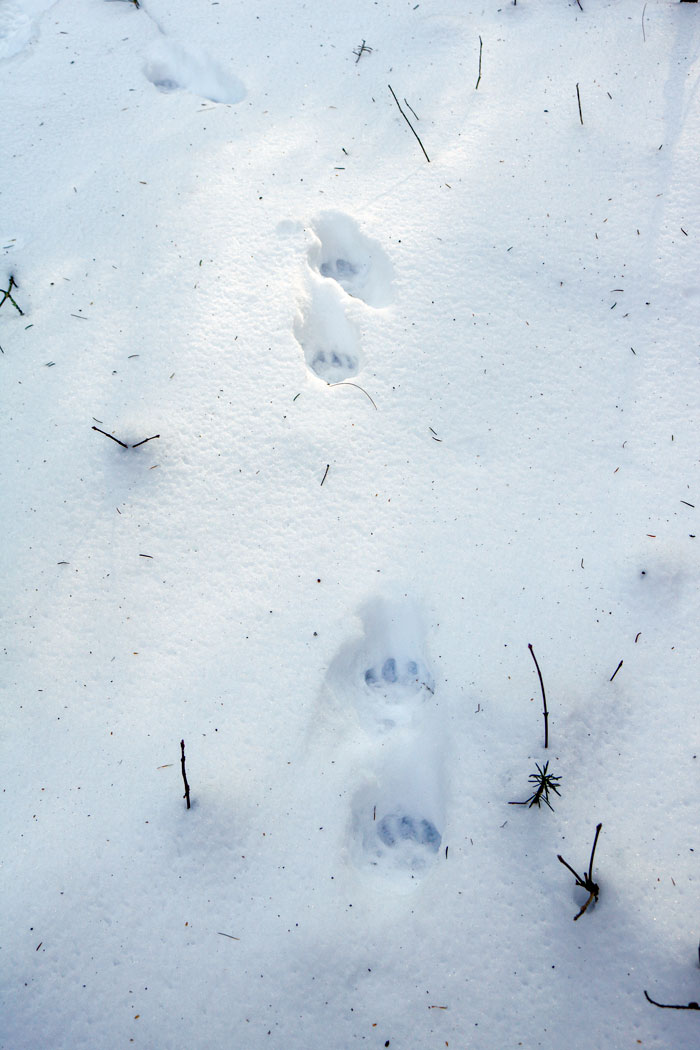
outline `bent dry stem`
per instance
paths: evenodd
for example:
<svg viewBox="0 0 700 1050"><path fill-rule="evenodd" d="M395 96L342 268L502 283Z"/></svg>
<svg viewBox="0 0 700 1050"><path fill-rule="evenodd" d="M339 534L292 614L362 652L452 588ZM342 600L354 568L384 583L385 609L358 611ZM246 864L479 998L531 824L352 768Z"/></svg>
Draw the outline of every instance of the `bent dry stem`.
<svg viewBox="0 0 700 1050"><path fill-rule="evenodd" d="M543 702L544 728L544 746L546 750L548 747L548 712L545 692L542 675L540 669L532 644L527 644L530 651L536 667L539 679Z"/></svg>

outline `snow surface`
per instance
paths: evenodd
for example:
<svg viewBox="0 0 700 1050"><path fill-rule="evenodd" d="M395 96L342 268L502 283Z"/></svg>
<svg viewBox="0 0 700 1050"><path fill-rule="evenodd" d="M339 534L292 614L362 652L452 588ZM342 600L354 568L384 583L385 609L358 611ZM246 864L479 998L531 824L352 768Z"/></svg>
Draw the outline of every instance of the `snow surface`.
<svg viewBox="0 0 700 1050"><path fill-rule="evenodd" d="M449 0L358 0L352 5L230 0L0 0L0 73L3 95L0 278L24 314L6 299L0 311L3 418L3 923L0 1043L5 1050L212 1050L323 1050L364 1045L404 1050L694 1048L700 1043L697 1013L656 1009L643 996L676 1004L698 999L698 532L700 9L663 0L519 0L518 5ZM528 775L544 760L562 781L554 812L507 805L528 795ZM599 902L572 923L585 897L556 855L584 872L597 822ZM550 710L550 749L544 751L539 686L528 643L541 664ZM194 806L186 811L179 762L183 737ZM392 97L389 84L426 148L429 163Z"/></svg>

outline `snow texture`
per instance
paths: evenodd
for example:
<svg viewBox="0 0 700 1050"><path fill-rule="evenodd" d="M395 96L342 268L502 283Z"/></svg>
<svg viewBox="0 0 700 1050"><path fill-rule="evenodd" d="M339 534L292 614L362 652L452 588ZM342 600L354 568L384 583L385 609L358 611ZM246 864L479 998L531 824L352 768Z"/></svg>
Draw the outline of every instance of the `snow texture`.
<svg viewBox="0 0 700 1050"><path fill-rule="evenodd" d="M0 308L2 543L0 783L3 811L0 1050L375 1050L697 1050L697 1014L649 1005L698 1001L698 814L700 270L700 11L697 4L573 0L245 3L186 0L0 0L0 81L3 103L0 197L0 298L13 287ZM528 776L544 761L561 781L553 812L509 805L529 794ZM603 823L593 871L601 896L575 924L583 897L557 855L584 872L598 821ZM540 687L528 643L541 666L549 708L549 749L544 750ZM184 738L193 808L185 809L179 752ZM389 84L426 148L428 163L388 88Z"/></svg>

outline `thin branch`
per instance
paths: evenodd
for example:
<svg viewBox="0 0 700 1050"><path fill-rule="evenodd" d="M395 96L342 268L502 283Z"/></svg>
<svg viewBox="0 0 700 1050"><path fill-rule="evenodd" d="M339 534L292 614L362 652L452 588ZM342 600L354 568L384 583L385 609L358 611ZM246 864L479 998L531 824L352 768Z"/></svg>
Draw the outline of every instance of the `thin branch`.
<svg viewBox="0 0 700 1050"><path fill-rule="evenodd" d="M478 77L475 87L475 90L477 90L481 79L482 71L482 57L483 43L482 38L480 35L479 38L480 45L479 52Z"/></svg>
<svg viewBox="0 0 700 1050"><path fill-rule="evenodd" d="M9 275L9 279L8 288L5 290L0 289L2 292L4 297L0 303L0 308L8 298L21 316L24 316L24 311L20 308L11 294L13 287L17 288L18 286L15 281L13 275Z"/></svg>
<svg viewBox="0 0 700 1050"><path fill-rule="evenodd" d="M582 115L581 99L580 96L579 84L577 82L576 87L577 96L578 102L578 106L581 126L584 123Z"/></svg>
<svg viewBox="0 0 700 1050"><path fill-rule="evenodd" d="M644 994L647 1000L654 1005L660 1008L674 1009L679 1010L700 1010L700 1003L693 1001L689 1002L687 1005L677 1004L663 1004L655 1001L649 996L646 990L644 990Z"/></svg>
<svg viewBox="0 0 700 1050"><path fill-rule="evenodd" d="M536 658L532 644L528 644L528 647L534 660L539 678L543 701L543 709L545 732L545 737L544 746L546 750L548 747L548 712L545 691L542 676L538 662Z"/></svg>
<svg viewBox="0 0 700 1050"><path fill-rule="evenodd" d="M591 881L592 877L594 861L594 857L598 839L602 828L602 823L598 823L592 848L587 876L588 880Z"/></svg>
<svg viewBox="0 0 700 1050"><path fill-rule="evenodd" d="M133 448L139 447L141 445L153 439L160 438L160 434L157 434L140 441L131 446Z"/></svg>
<svg viewBox="0 0 700 1050"><path fill-rule="evenodd" d="M190 800L190 788L187 779L185 767L185 749L184 738L181 742L181 765L183 781L184 781L185 793L183 796L186 800L186 808L191 809Z"/></svg>
<svg viewBox="0 0 700 1050"><path fill-rule="evenodd" d="M428 162L430 162L430 160L420 138L403 110L395 93L390 85L388 85L390 91L396 103L400 113L404 118L419 144Z"/></svg>
<svg viewBox="0 0 700 1050"><path fill-rule="evenodd" d="M119 439L108 433L93 425L92 429L106 436L117 443L121 446L128 449L130 447Z"/></svg>

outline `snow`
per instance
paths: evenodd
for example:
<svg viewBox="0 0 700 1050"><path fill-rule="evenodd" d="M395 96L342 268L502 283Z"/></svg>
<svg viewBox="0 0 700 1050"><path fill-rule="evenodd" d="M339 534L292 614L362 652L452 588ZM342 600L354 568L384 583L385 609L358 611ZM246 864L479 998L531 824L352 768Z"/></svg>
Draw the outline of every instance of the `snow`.
<svg viewBox="0 0 700 1050"><path fill-rule="evenodd" d="M400 1048L696 1048L697 1014L655 1008L643 996L681 1005L698 999L697 877L698 460L700 21L692 3L546 0L496 4L359 0L355 5L178 0L0 0L3 125L0 288L16 282L0 310L3 417L3 894L0 1045L6 1050L385 1047ZM530 794L528 776L545 761L562 778L553 811L507 805ZM594 863L600 899L573 923L585 897L556 855L584 874L597 822L603 825ZM540 687L528 643L543 669L551 745L544 751ZM184 738L193 809L183 802L179 741ZM429 163L389 91L389 84L424 145Z"/></svg>

